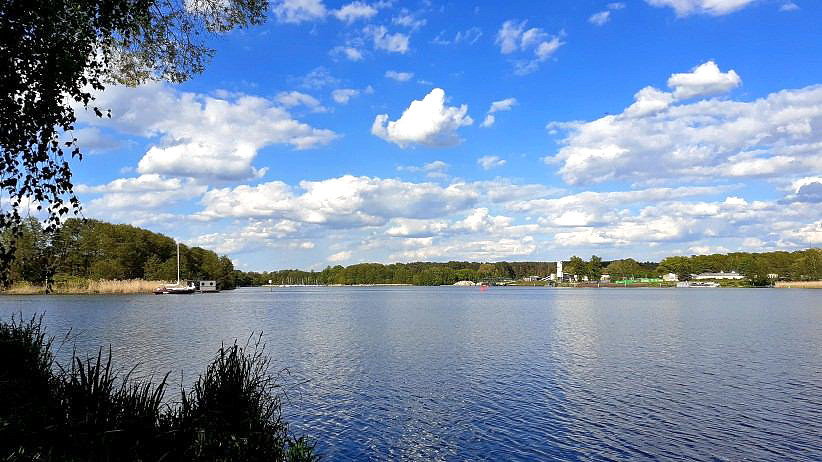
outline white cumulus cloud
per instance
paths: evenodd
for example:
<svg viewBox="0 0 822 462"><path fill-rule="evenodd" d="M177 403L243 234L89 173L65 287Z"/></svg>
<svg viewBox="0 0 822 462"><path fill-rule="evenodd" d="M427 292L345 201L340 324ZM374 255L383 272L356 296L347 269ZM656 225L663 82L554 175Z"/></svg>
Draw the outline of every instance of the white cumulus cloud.
<svg viewBox="0 0 822 462"><path fill-rule="evenodd" d="M462 141L456 131L461 127L471 125L474 120L467 114L468 108L464 104L458 107L446 106L444 89L435 88L422 99L413 101L398 120L390 121L387 114L377 115L371 128L372 134L398 145L403 148L413 144L419 144L431 147L443 147L456 145Z"/></svg>
<svg viewBox="0 0 822 462"><path fill-rule="evenodd" d="M508 98L501 100L492 102L489 109L488 113L493 113L499 111L508 111L512 109L517 103L516 98Z"/></svg>
<svg viewBox="0 0 822 462"><path fill-rule="evenodd" d="M733 88L739 80L737 74L715 72L711 70L709 79L697 72L676 75L671 83L676 91L667 93L649 87L637 93L635 102L621 114L607 116L588 122L552 123L548 128L565 130L567 134L557 155L544 159L549 163L560 162L560 172L566 181L573 184L619 180L639 181L675 177L682 179L712 177L776 177L810 171L820 171L822 163L822 86L817 85L799 89L779 91L750 102L711 99L682 103L679 99L713 94Z"/></svg>
<svg viewBox="0 0 822 462"><path fill-rule="evenodd" d="M691 73L677 73L672 75L667 82L668 86L674 90L673 94L676 99L685 99L712 95L727 92L741 84L741 78L734 70L730 70L726 73L722 73L717 65L712 61L708 61L693 69Z"/></svg>
<svg viewBox="0 0 822 462"><path fill-rule="evenodd" d="M788 200L797 202L816 203L822 204L822 177L817 176L815 177L805 177L792 182L792 190L793 194L788 197Z"/></svg>
<svg viewBox="0 0 822 462"><path fill-rule="evenodd" d="M363 32L371 38L373 42L374 48L402 54L406 53L409 49L409 35L398 32L391 34L385 26L372 26L364 27Z"/></svg>
<svg viewBox="0 0 822 462"><path fill-rule="evenodd" d="M547 163L561 162L560 172L566 181L574 184L621 180L641 181L648 178L677 178L775 176L805 171L820 171L822 167L822 85L793 90L784 90L750 102L718 100L703 100L685 104L676 104L658 112L637 112L634 105L623 114L606 116L590 122L576 122L565 124L549 124L555 128L564 128L568 134L556 156L545 159Z"/></svg>
<svg viewBox="0 0 822 462"><path fill-rule="evenodd" d="M634 96L634 103L623 112L627 116L644 116L658 112L668 108L674 102L674 98L673 94L648 86L637 92Z"/></svg>
<svg viewBox="0 0 822 462"><path fill-rule="evenodd" d="M603 25L610 21L610 17L611 11L605 10L606 11L597 12L590 16L588 21L592 24L599 26Z"/></svg>
<svg viewBox="0 0 822 462"><path fill-rule="evenodd" d="M137 170L139 174L156 174L172 176L214 178L232 180L258 177L265 173L265 169L255 169L252 164L260 148L273 144L289 144L298 149L308 149L329 143L338 136L334 131L314 128L292 118L288 111L268 99L244 94L229 95L224 98L175 91L165 84L153 83L134 88L111 86L97 97L98 105L111 108L112 120L103 121L83 111L78 111L78 119L91 125L104 123L118 131L153 139L153 144L139 162Z"/></svg>
<svg viewBox="0 0 822 462"><path fill-rule="evenodd" d="M485 170L489 170L495 168L504 166L507 162L507 161L497 156L483 156L477 159L477 163Z"/></svg>
<svg viewBox="0 0 822 462"><path fill-rule="evenodd" d="M405 171L415 173L425 173L426 176L430 178L447 178L448 176L446 172L449 168L448 164L440 160L436 160L420 166L398 166L397 171Z"/></svg>
<svg viewBox="0 0 822 462"><path fill-rule="evenodd" d="M527 20L518 22L514 20L507 20L502 25L496 36L496 42L500 47L501 54L512 54L516 52L526 53L533 52L533 58L514 60L515 74L524 75L535 71L540 64L552 56L565 42L561 40L560 35L551 37L543 30L539 28L527 28Z"/></svg>
<svg viewBox="0 0 822 462"><path fill-rule="evenodd" d="M199 183L192 179L168 178L155 174L145 174L138 177L116 179L106 184L94 186L78 185L75 189L80 195L101 195L88 202L87 207L90 213L99 214L109 214L115 211L150 210L167 206L201 196L207 190L207 186Z"/></svg>
<svg viewBox="0 0 822 462"><path fill-rule="evenodd" d="M438 217L470 208L476 201L479 195L475 189L464 183L456 183L446 186L441 186L431 183L414 183L397 180L346 175L319 181L303 181L299 183L300 192L280 181L262 183L255 186L243 185L232 188L221 188L209 190L202 198L203 210L198 216L204 219L216 219L226 217L266 219L283 219L304 224L319 224L334 228L341 228L383 225L393 218L429 219Z"/></svg>
<svg viewBox="0 0 822 462"><path fill-rule="evenodd" d="M90 186L83 184L78 185L74 190L79 193L100 193L111 192L124 193L155 191L175 191L180 190L183 186L183 181L179 178L165 178L160 175L154 174L148 174L133 178L122 178L113 180L106 184L94 186Z"/></svg>
<svg viewBox="0 0 822 462"><path fill-rule="evenodd" d="M296 24L304 22L323 19L327 13L326 8L322 0L277 0L273 6L273 10L279 22Z"/></svg>
<svg viewBox="0 0 822 462"><path fill-rule="evenodd" d="M416 30L424 26L428 21L424 18L419 18L412 14L406 11L405 11L399 15L392 18L392 23L398 25L408 28L412 30Z"/></svg>
<svg viewBox="0 0 822 462"><path fill-rule="evenodd" d="M351 98L358 96L360 94L360 90L356 89L344 88L346 89L336 89L332 91L332 99L339 104L347 104Z"/></svg>
<svg viewBox="0 0 822 462"><path fill-rule="evenodd" d="M353 46L336 46L330 51L330 55L336 57L344 57L350 61L360 61L364 59L363 52L359 49Z"/></svg>
<svg viewBox="0 0 822 462"><path fill-rule="evenodd" d="M332 14L339 20L350 24L358 20L371 18L377 14L378 10L372 6L360 1L354 1L354 2L347 4L336 10L332 11Z"/></svg>
<svg viewBox="0 0 822 462"><path fill-rule="evenodd" d="M385 71L385 77L399 82L405 82L413 78L414 73L410 72L402 72L391 70Z"/></svg>
<svg viewBox="0 0 822 462"><path fill-rule="evenodd" d="M668 7L673 8L677 15L681 17L697 14L706 14L716 16L728 14L739 10L754 3L759 0L645 0L648 4L658 7Z"/></svg>
<svg viewBox="0 0 822 462"><path fill-rule="evenodd" d="M492 102L489 109L487 114L480 126L485 128L490 127L494 124L496 119L493 113L500 111L508 111L512 109L517 104L517 100L514 98L508 98L501 100Z"/></svg>
<svg viewBox="0 0 822 462"><path fill-rule="evenodd" d="M490 127L494 124L496 119L494 115L488 113L480 124L481 127L486 128Z"/></svg>
<svg viewBox="0 0 822 462"><path fill-rule="evenodd" d="M328 261L333 262L343 262L350 259L353 255L351 251L343 251L330 255L327 259Z"/></svg>
<svg viewBox="0 0 822 462"><path fill-rule="evenodd" d="M288 92L280 92L276 97L277 102L288 108L290 108L302 105L316 112L322 112L327 109L322 106L321 102L312 96L298 91L292 91Z"/></svg>
<svg viewBox="0 0 822 462"><path fill-rule="evenodd" d="M589 17L588 21L593 24L597 26L602 26L610 21L612 11L621 10L625 8L626 4L623 2L612 2L607 5L607 9L599 12L595 13Z"/></svg>

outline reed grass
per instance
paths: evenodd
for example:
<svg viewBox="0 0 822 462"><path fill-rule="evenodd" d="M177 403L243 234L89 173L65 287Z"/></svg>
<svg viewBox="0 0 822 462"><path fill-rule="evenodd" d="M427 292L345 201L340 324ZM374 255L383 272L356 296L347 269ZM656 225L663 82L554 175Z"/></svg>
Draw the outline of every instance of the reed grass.
<svg viewBox="0 0 822 462"><path fill-rule="evenodd" d="M774 286L778 288L822 288L822 281L780 281L776 282Z"/></svg>
<svg viewBox="0 0 822 462"><path fill-rule="evenodd" d="M82 358L75 352L67 365L57 364L51 351L53 339L47 336L42 326L42 317L34 317L28 321L13 317L10 322L0 322L0 461L64 460L71 461L287 461L292 462L317 461L313 446L307 439L290 436L287 425L281 418L281 404L276 381L269 373L270 360L259 335L256 341L219 347L213 360L189 391L181 389L181 401L169 404L165 399L167 375L157 382L132 376L130 372L121 375L113 368L111 348L106 355L101 347L95 356Z"/></svg>
<svg viewBox="0 0 822 462"><path fill-rule="evenodd" d="M116 280L75 279L71 280L52 283L49 293L56 294L124 294L151 293L153 289L166 283L166 281L151 281L139 279L123 280ZM0 292L9 295L34 295L47 293L46 286L32 284L23 280Z"/></svg>

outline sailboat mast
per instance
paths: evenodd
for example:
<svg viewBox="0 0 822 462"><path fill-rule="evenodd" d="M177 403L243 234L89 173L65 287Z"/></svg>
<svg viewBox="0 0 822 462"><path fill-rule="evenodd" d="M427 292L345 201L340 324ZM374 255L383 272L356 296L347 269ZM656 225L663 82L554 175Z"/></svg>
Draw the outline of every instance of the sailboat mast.
<svg viewBox="0 0 822 462"><path fill-rule="evenodd" d="M177 242L177 283L178 287L180 283L180 259L179 246L179 242Z"/></svg>

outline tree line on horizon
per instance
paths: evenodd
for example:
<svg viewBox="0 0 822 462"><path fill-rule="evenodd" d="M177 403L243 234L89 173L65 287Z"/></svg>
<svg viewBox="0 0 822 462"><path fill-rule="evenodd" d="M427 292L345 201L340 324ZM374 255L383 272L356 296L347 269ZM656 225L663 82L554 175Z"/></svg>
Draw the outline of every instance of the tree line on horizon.
<svg viewBox="0 0 822 462"><path fill-rule="evenodd" d="M39 284L66 281L73 278L121 280L130 279L161 280L176 280L176 243L172 238L137 227L88 219L69 219L56 231L48 232L36 218L29 218L25 223L10 270L12 281ZM329 266L320 272L291 269L266 272L246 272L234 269L231 259L206 249L180 244L181 278L189 280L216 280L222 289L231 289L238 286L258 286L268 284L341 284L345 285L362 284L450 285L458 281L516 280L532 276L543 278L556 272L556 262L472 262L464 261L393 263L362 263L345 266ZM588 260L575 256L563 262L563 273L599 281L601 274L610 274L612 280L629 277L655 277L672 272L682 280L688 280L691 274L706 272L735 271L746 276L754 285L767 285L775 273L780 279L801 280L822 280L822 249L815 248L791 252L783 251L760 253L736 252L721 254L665 257L661 262L640 262L630 258L608 261L594 255ZM0 239L8 239L7 234L0 234Z"/></svg>
<svg viewBox="0 0 822 462"><path fill-rule="evenodd" d="M237 286L257 286L271 283L276 285L299 284L345 284L384 284L449 285L461 280L480 281L505 279L516 280L533 276L543 278L556 273L556 262L503 262L487 263L460 261L451 261L446 263L430 262L396 263L389 264L373 263L362 263L345 266L329 266L321 271L307 271L292 269L264 272L237 272ZM679 280L689 280L692 274L708 272L726 272L735 271L745 276L752 285L769 285L775 273L779 279L798 280L822 280L822 249L814 248L791 252L781 251L760 253L736 252L721 254L665 257L661 262L640 262L630 258L608 261L594 255L587 261L575 255L563 263L563 272L596 281L604 274L609 274L612 280L632 277L639 278L656 277L670 273L676 274Z"/></svg>

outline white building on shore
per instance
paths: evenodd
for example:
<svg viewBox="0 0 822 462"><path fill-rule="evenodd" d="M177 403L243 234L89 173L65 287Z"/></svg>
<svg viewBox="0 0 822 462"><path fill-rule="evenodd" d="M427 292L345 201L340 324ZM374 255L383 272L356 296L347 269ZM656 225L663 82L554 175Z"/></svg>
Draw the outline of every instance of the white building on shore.
<svg viewBox="0 0 822 462"><path fill-rule="evenodd" d="M729 272L709 272L697 274L692 276L692 279L697 280L719 279L730 280L737 280L744 279L744 276L740 274L735 271Z"/></svg>

